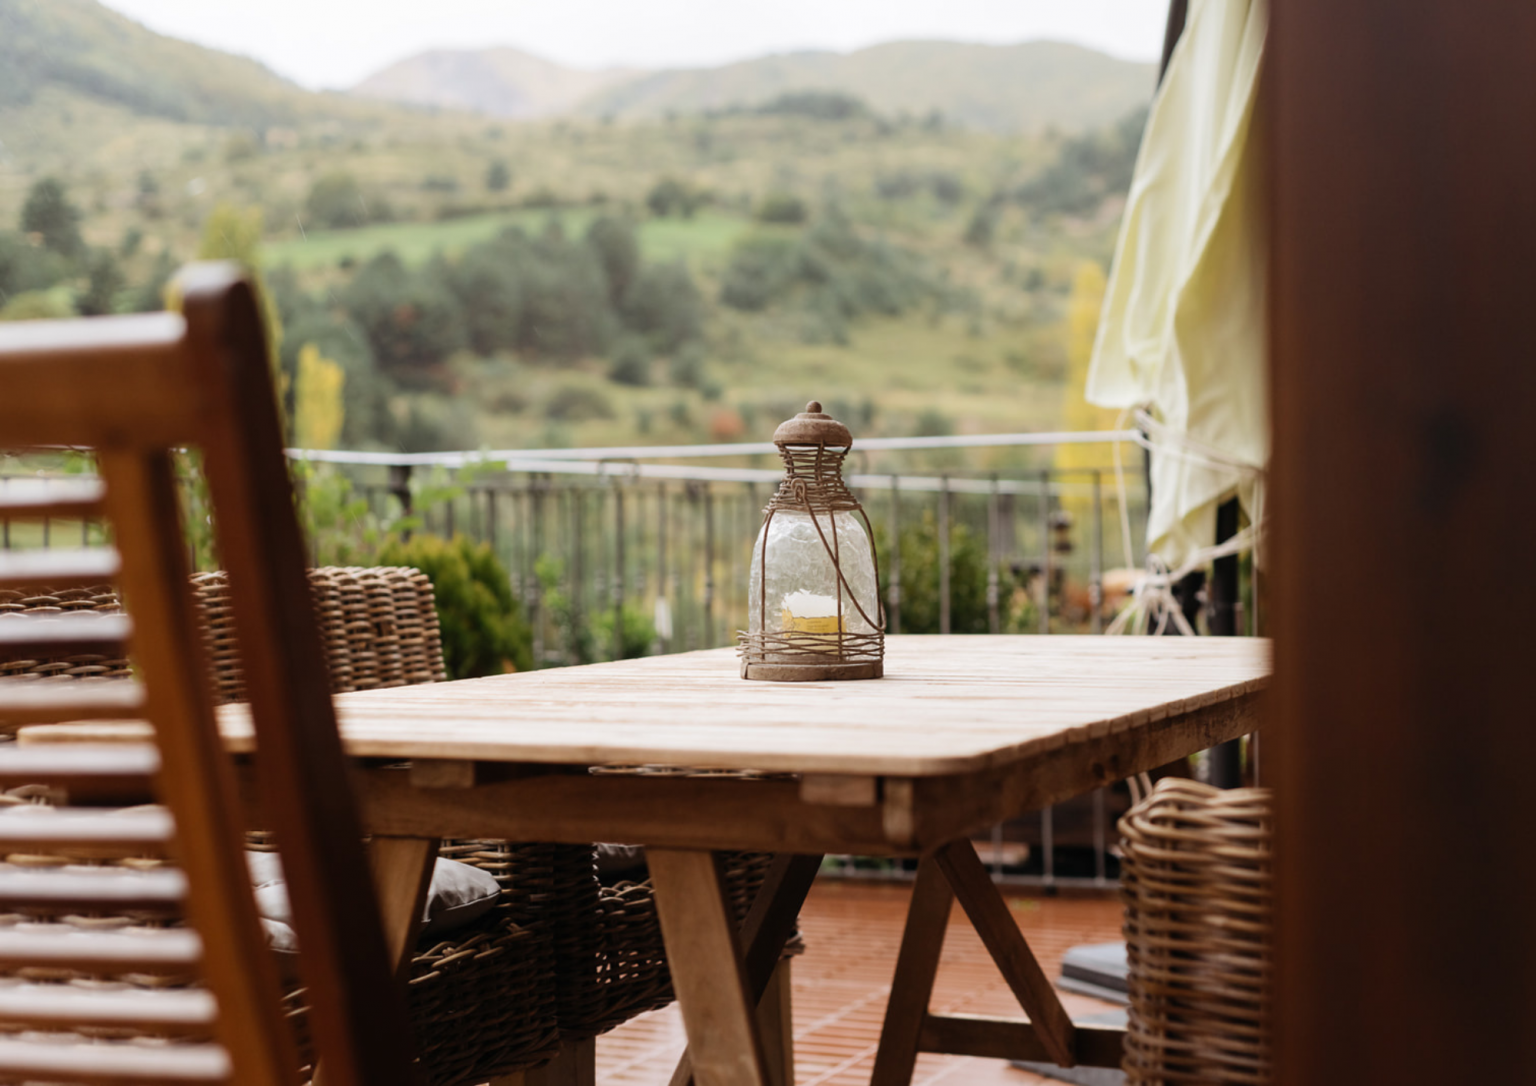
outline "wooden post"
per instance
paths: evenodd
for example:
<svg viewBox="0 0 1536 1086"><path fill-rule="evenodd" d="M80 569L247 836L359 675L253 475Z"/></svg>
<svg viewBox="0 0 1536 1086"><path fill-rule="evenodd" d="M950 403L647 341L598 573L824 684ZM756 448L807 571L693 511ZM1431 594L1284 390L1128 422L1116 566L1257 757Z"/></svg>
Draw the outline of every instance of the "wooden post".
<svg viewBox="0 0 1536 1086"><path fill-rule="evenodd" d="M1264 125L1271 219L1273 621L1277 639L1266 772L1277 776L1277 1064L1282 1085L1526 1082L1531 1078L1530 1022L1536 1017L1536 866L1532 864L1531 770L1536 761L1531 679L1536 580L1511 566L1535 539L1536 322L1530 317L1536 221L1536 7L1527 0L1487 0L1471 9L1425 0L1290 0L1272 5ZM1423 584L1461 578L1469 592L1422 592Z"/></svg>

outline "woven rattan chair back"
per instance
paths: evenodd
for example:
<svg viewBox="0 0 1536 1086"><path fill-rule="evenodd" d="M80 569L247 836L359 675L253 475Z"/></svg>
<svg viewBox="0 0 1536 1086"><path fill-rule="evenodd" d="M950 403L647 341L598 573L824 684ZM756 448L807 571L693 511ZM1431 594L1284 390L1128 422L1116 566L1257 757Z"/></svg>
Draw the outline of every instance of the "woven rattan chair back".
<svg viewBox="0 0 1536 1086"><path fill-rule="evenodd" d="M229 1082L265 1086L296 1082L296 1043L282 1010L280 981L257 914L240 834L243 822L232 766L219 738L188 578L173 449L197 448L208 479L219 548L229 570L258 743L260 803L279 838L313 1011L309 1023L331 1084L402 1084L414 1081L403 1002L393 981L311 612L260 318L250 287L229 266L204 264L183 274L183 313L0 327L0 447L17 450L64 446L93 449L101 481L11 487L0 493L0 514L11 519L102 518L110 524L115 546L73 551L11 551L0 557L0 587L24 594L31 586L52 585L65 613L0 622L0 643L9 659L133 661L134 680L53 683L42 677L12 678L0 696L0 717L8 724L138 716L153 724L154 745L0 749L0 783L51 783L76 804L0 827L8 852L62 851L86 857L171 853L180 863L133 873L118 865L0 870L0 905L13 912L185 917L188 925L137 933L25 922L0 929L0 967L21 979L0 987L0 1080L58 1082ZM62 970L114 976L169 972L200 975L205 987L148 991L128 985L79 986L52 980ZM119 585L132 616L67 606L64 592L108 580ZM152 791L165 807L107 816L82 806L92 800L117 805ZM176 1043L117 1043L114 1038L148 1031Z"/></svg>
<svg viewBox="0 0 1536 1086"><path fill-rule="evenodd" d="M1131 1086L1189 1083L1265 1086L1273 1081L1269 1014L1273 933L1270 794L1264 789L1220 790L1186 779L1165 778L1119 821L1123 850L1121 883L1124 902L1130 1008L1123 1066Z"/></svg>

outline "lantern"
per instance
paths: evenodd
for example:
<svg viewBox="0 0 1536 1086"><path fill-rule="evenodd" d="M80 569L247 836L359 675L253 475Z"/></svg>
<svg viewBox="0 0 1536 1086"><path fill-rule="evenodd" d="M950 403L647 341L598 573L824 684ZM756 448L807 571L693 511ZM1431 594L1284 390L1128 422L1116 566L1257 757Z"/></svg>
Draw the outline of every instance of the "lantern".
<svg viewBox="0 0 1536 1086"><path fill-rule="evenodd" d="M763 524L754 546L749 583L749 624L739 638L743 678L776 681L803 681L880 678L883 672L884 616L878 593L878 564L868 518L842 479L841 467L853 443L849 429L811 402L806 411L780 425L772 438L786 466L786 475L766 508Z"/></svg>

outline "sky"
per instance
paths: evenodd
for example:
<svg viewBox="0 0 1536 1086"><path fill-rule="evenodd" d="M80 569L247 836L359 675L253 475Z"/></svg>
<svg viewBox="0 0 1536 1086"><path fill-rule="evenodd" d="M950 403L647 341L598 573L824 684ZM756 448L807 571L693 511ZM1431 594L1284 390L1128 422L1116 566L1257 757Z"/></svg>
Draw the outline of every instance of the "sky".
<svg viewBox="0 0 1536 1086"><path fill-rule="evenodd" d="M885 41L920 38L1004 44L1042 38L1078 42L1126 59L1151 60L1159 54L1167 8L1166 0L718 0L260 0L105 0L107 5L164 34L254 57L283 75L313 89L348 87L396 60L426 49L510 45L575 67L596 68L614 65L649 68L711 66L774 52L813 48L846 51Z"/></svg>

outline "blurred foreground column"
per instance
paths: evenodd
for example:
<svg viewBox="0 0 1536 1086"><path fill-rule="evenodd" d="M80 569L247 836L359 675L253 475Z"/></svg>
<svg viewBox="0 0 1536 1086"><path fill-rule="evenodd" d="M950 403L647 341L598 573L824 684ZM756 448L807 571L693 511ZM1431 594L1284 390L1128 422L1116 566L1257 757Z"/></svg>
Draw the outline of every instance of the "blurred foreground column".
<svg viewBox="0 0 1536 1086"><path fill-rule="evenodd" d="M1274 0L1266 87L1273 228L1273 498L1277 685L1269 734L1279 801L1278 1059L1284 1084L1531 1083L1536 984L1536 578L1529 567L1536 524L1536 7L1531 1Z"/></svg>

